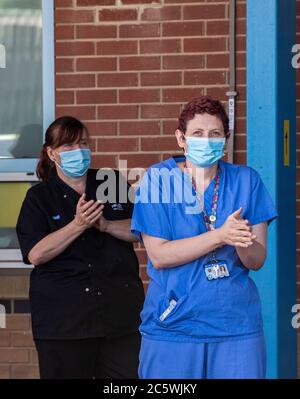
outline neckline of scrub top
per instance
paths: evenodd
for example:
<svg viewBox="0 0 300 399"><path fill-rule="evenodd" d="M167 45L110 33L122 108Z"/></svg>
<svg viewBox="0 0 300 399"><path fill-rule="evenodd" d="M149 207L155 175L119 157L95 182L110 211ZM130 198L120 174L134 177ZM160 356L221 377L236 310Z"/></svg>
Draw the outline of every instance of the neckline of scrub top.
<svg viewBox="0 0 300 399"><path fill-rule="evenodd" d="M187 159L186 158L185 156L176 156L170 158L174 165L180 170L183 175L190 183L191 185L190 179L188 174L183 172L179 166L177 162L183 162ZM212 197L212 192L215 179L216 175L210 182L206 189L205 188L204 195L207 196ZM221 186L221 178L223 169L222 160L219 160L218 163L220 170L220 188ZM195 190L193 185L192 184L193 192L196 194Z"/></svg>

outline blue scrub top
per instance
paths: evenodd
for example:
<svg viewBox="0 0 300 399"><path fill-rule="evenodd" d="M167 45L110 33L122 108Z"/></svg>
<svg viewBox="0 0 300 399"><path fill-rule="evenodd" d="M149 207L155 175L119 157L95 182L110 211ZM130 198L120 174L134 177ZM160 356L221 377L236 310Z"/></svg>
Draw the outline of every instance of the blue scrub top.
<svg viewBox="0 0 300 399"><path fill-rule="evenodd" d="M214 342L245 338L261 334L263 330L260 299L255 283L249 276L249 271L241 262L234 246L224 245L216 250L217 259L226 260L230 276L213 280L207 280L203 266L210 260L210 253L191 262L179 266L156 270L149 258L147 270L150 279L144 306L141 315L142 323L140 327L141 333L151 339L166 340L185 342ZM188 175L182 172L176 163L184 160L184 157L174 157L154 165L147 170L137 191L132 219L131 231L142 241L141 233L168 240L176 240L194 236L207 232L202 212ZM235 165L219 160L220 180L219 197L216 214L216 228L222 226L229 215L241 207L243 208L242 217L249 220L250 225L271 221L278 216L272 200L259 175L253 168L242 165ZM205 210L210 214L215 179L211 181L204 194ZM169 307L172 299L176 301L175 307ZM161 315L169 308L169 311L161 321Z"/></svg>

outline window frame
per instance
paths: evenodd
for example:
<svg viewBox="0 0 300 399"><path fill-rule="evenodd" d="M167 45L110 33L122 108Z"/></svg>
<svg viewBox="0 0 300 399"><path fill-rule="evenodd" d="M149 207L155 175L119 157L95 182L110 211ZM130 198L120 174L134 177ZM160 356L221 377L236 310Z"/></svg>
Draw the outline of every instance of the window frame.
<svg viewBox="0 0 300 399"><path fill-rule="evenodd" d="M44 142L45 130L55 118L55 53L54 49L55 45L54 29L55 31L54 18L54 0L42 0L42 84L43 116L43 140ZM0 182L27 182L38 181L35 170L38 159L34 158L31 159L16 159L0 160ZM20 249L0 249L0 269L5 269L32 268L32 265L27 265L23 263Z"/></svg>

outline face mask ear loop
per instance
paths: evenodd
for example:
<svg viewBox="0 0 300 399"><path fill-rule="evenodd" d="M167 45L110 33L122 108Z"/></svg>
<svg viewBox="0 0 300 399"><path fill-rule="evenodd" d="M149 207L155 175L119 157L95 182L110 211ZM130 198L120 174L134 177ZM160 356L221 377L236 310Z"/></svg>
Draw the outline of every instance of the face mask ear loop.
<svg viewBox="0 0 300 399"><path fill-rule="evenodd" d="M62 168L60 164L55 160L55 158L52 159L50 158L52 162L54 162L62 171Z"/></svg>
<svg viewBox="0 0 300 399"><path fill-rule="evenodd" d="M182 141L184 141L185 145L188 146L187 143L185 135L185 133L183 133L182 137ZM187 150L186 152L185 148L183 148L185 157L188 152L188 148L187 146Z"/></svg>

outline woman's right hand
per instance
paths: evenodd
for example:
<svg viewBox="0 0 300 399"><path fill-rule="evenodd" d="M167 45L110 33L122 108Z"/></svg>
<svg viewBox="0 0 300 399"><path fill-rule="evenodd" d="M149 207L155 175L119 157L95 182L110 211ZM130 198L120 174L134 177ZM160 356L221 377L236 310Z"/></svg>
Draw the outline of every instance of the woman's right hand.
<svg viewBox="0 0 300 399"><path fill-rule="evenodd" d="M249 226L249 222L241 217L242 208L240 208L230 215L225 222L221 227L217 229L219 233L222 244L232 245L233 246L246 248L253 244L253 240L257 237L251 232L251 227Z"/></svg>
<svg viewBox="0 0 300 399"><path fill-rule="evenodd" d="M80 198L77 204L76 210L76 214L74 220L77 226L85 229L93 227L94 223L100 218L103 212L104 205L101 202L92 200L88 201L84 200L86 196L84 192Z"/></svg>

